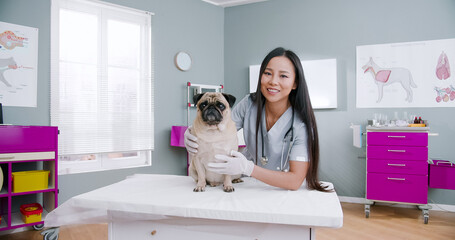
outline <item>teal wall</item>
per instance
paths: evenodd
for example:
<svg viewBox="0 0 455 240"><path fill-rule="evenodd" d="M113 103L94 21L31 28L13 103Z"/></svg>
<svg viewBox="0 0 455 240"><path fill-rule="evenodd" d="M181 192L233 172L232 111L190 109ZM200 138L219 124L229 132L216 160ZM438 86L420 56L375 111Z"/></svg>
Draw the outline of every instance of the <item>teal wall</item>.
<svg viewBox="0 0 455 240"><path fill-rule="evenodd" d="M430 139L430 156L455 160L455 155L450 148L453 144L455 111L451 108L369 109L355 109L355 46L360 45L455 38L455 1L451 0L386 0L380 1L362 0L274 0L223 9L198 0L108 0L110 2L155 13L153 17L153 41L155 64L155 149L153 153L153 166L147 167L60 176L60 203L75 195L122 180L127 176L135 173L186 174L186 155L184 149L177 149L169 146L170 125L186 125L186 81L215 85L224 83L226 91L240 98L248 93L248 65L259 64L263 58L273 47L282 46L293 50L304 60L336 58L338 65L338 109L316 110L321 143L321 158L320 179L333 182L340 196L365 197L365 150L352 147L352 132L349 128L350 123L363 124L377 112L387 113L391 117L394 111L413 113L428 119L431 125L431 131L441 135ZM0 21L39 28L38 108L4 107L5 123L31 125L47 125L51 122L49 117L50 39L50 0L0 0ZM194 60L192 70L182 73L174 67L173 58L180 49L189 52ZM455 205L455 191L430 189L430 202Z"/></svg>
<svg viewBox="0 0 455 240"><path fill-rule="evenodd" d="M186 175L186 150L169 146L171 125L186 125L186 83L190 81L196 83L216 85L223 84L224 74L224 9L198 0L109 0L109 2L152 12L156 15L152 16L152 44L154 48L155 72L155 150L152 155L153 166L118 170L79 174L63 175L59 176L59 202L62 203L73 196L122 180L127 176L137 173L152 173ZM4 117L5 123L20 125L50 125L50 0L0 0L0 21L39 28L38 97L38 108L4 107ZM182 50L191 54L193 61L192 69L187 72L181 72L174 65L174 57L177 52Z"/></svg>
<svg viewBox="0 0 455 240"><path fill-rule="evenodd" d="M259 64L268 52L274 48L280 46L294 50L302 60L337 58L338 68L338 108L329 110L316 110L320 140L321 161L320 168L320 179L333 182L339 196L365 197L365 148L359 149L352 146L352 131L349 127L350 123L366 125L366 119L371 119L376 112L385 113L391 118L395 111L413 113L429 120L431 132L439 133L439 137L429 137L429 156L455 160L453 140L455 133L455 110L451 108L429 108L357 109L355 100L356 92L356 46L362 45L455 38L455 0L403 0L399 1L389 0L376 1L366 0L271 0L264 2L225 9L224 45L225 59L225 83L227 91L232 91L237 96L244 96L248 90L248 66ZM429 202L455 205L455 191L435 189L429 189Z"/></svg>

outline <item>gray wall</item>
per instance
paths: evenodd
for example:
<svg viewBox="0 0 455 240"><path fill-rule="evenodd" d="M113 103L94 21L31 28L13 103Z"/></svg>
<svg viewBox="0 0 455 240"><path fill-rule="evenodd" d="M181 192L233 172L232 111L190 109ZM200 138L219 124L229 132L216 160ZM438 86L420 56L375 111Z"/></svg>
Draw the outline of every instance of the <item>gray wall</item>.
<svg viewBox="0 0 455 240"><path fill-rule="evenodd" d="M271 0L264 2L225 9L224 47L225 57L225 80L226 90L239 97L246 95L248 90L248 66L261 63L264 56L275 47L281 46L292 50L297 53L302 60L336 58L338 66L338 108L329 110L316 110L320 140L321 161L320 168L320 179L333 182L340 196L365 197L365 148L359 149L352 146L352 131L349 127L351 122L365 126L367 119L371 119L376 112L385 113L392 117L395 111L401 114L404 110L429 120L432 132L440 133L439 137L429 137L429 156L455 160L453 138L455 134L455 112L453 108L433 108L357 109L355 104L356 88L355 82L356 46L362 45L455 38L455 0L403 0L399 1L389 0L378 1L366 0ZM455 204L455 191L435 189L429 189L429 201L444 204Z"/></svg>
<svg viewBox="0 0 455 240"><path fill-rule="evenodd" d="M153 154L153 166L111 171L60 176L60 203L75 195L122 180L127 176L136 173L186 174L186 155L184 150L169 146L170 125L186 125L186 81L216 85L225 83L226 91L240 98L247 94L248 84L248 65L259 64L268 51L278 46L292 49L304 60L336 58L338 63L338 108L330 110L316 110L321 142L321 156L320 179L334 183L339 196L364 197L365 181L365 150L352 147L352 132L349 128L350 123L362 124L376 112L388 113L391 117L394 111L413 113L428 119L431 125L431 132L438 132L440 136L430 138L430 156L455 160L453 150L449 149L453 144L455 111L451 108L373 109L355 109L355 47L359 45L455 38L455 0L404 0L400 1L386 0L382 1L342 0L275 0L223 9L197 0L108 0L110 2L153 12L153 41L155 64L155 148ZM50 31L50 0L0 0L0 21L39 28L38 108L4 107L5 122L20 125L49 125ZM173 66L173 57L180 49L191 53L194 61L193 68L188 72L180 72ZM455 191L430 189L430 201L443 204L455 204Z"/></svg>
<svg viewBox="0 0 455 240"><path fill-rule="evenodd" d="M109 2L156 13L152 18L152 44L154 48L155 70L155 150L152 155L153 162L151 167L147 167L91 173L65 175L59 176L59 202L62 203L73 196L122 180L127 176L137 173L152 173L186 175L186 150L169 146L171 125L186 125L186 82L190 82L216 85L223 84L224 74L224 9L198 0L136 0L132 1L120 0L109 0ZM39 28L38 98L38 108L4 107L4 117L5 123L20 125L50 125L50 119L50 13L50 0L0 0L0 21ZM187 51L193 57L193 65L191 70L187 72L181 72L174 65L174 57L177 52L182 50Z"/></svg>

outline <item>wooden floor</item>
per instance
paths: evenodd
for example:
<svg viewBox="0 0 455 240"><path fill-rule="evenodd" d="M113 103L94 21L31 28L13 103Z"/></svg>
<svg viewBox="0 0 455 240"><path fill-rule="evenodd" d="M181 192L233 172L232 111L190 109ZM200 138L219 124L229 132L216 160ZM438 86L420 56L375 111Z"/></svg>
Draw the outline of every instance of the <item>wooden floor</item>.
<svg viewBox="0 0 455 240"><path fill-rule="evenodd" d="M343 227L339 229L322 229L320 228L316 230L316 240L342 239L357 239L380 240L408 239L417 240L423 239L428 240L455 240L455 213L451 212L434 211L430 210L429 219L429 224L424 224L422 213L417 207L413 208L406 208L385 206L375 205L371 207L370 217L365 219L364 205L349 203L342 203L344 217L343 222Z"/></svg>
<svg viewBox="0 0 455 240"><path fill-rule="evenodd" d="M366 219L364 212L364 205L349 203L342 203L344 218L344 223L342 228L338 229L317 228L316 233L316 240L369 239L367 240L384 239L390 240L397 239L409 239L416 240L423 239L446 240L455 239L455 213L451 212L434 211L430 211L429 224L424 224L421 211L416 208L404 208L374 205L371 209L370 218ZM107 240L107 224L92 224L90 225L68 226L62 227L60 231L59 240ZM42 240L43 238L38 231L31 230L23 232L0 236L0 240Z"/></svg>

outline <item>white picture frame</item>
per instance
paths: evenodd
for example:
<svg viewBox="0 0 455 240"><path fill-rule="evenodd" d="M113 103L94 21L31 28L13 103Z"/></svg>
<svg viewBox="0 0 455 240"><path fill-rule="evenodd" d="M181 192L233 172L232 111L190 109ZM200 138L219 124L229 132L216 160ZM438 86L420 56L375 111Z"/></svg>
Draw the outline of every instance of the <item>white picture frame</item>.
<svg viewBox="0 0 455 240"><path fill-rule="evenodd" d="M336 59L323 59L321 60L315 60L301 61L305 78L309 91L311 102L314 109L330 109L337 108L337 64ZM259 76L260 65L251 65L249 68L249 85L250 93L255 92L257 88L257 84Z"/></svg>

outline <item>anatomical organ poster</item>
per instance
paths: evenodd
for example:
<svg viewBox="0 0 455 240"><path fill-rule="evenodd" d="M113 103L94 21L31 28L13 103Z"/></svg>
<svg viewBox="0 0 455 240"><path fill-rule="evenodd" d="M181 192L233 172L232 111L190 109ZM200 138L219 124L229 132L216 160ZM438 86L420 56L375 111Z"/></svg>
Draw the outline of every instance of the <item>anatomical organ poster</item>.
<svg viewBox="0 0 455 240"><path fill-rule="evenodd" d="M37 107L37 69L38 47L38 29L34 28L2 22L0 22L0 102L4 106Z"/></svg>
<svg viewBox="0 0 455 240"><path fill-rule="evenodd" d="M357 108L389 108L412 107L455 107L455 77L453 77L455 64L455 39L411 42L358 46L356 50L356 104Z"/></svg>

